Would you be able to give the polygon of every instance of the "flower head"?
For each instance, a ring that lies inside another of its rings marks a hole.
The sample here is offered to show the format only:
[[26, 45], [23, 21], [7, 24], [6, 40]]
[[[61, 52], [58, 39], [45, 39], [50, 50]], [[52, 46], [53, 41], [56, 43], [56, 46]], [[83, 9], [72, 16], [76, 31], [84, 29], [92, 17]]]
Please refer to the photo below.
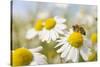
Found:
[[54, 17], [48, 18], [44, 20], [41, 19], [37, 20], [36, 24], [33, 26], [35, 27], [29, 30], [28, 31], [26, 34], [26, 38], [28, 39], [32, 39], [33, 38], [37, 35], [38, 35], [40, 40], [43, 41], [48, 41], [46, 42], [54, 41], [58, 38], [60, 34], [64, 34], [64, 29], [65, 31], [66, 27], [64, 23], [66, 20], [66, 19], [56, 16]]
[[12, 54], [12, 65], [16, 66], [27, 65], [31, 63], [33, 59], [33, 55], [32, 54], [28, 49], [24, 48], [19, 48], [15, 50]]
[[56, 23], [55, 19], [54, 18], [50, 18], [46, 20], [44, 27], [48, 30], [49, 30], [55, 27]]
[[97, 34], [95, 33], [94, 32], [91, 36], [91, 40], [93, 44], [97, 43]]
[[41, 46], [33, 49], [21, 48], [19, 48], [17, 49], [12, 52], [12, 65], [15, 66], [19, 66], [32, 65], [46, 64], [47, 64], [47, 58], [43, 55], [38, 52], [42, 50], [42, 47]]
[[41, 23], [43, 23], [42, 19], [41, 19], [37, 20], [37, 21], [34, 27], [36, 29], [34, 30], [41, 31], [43, 28], [43, 24]]
[[83, 42], [83, 37], [81, 33], [79, 32], [74, 32], [67, 38], [69, 39], [67, 39], [71, 46], [75, 47], [76, 48], [80, 48], [78, 47], [82, 46]]
[[82, 33], [77, 31], [77, 32], [72, 30], [72, 28], [69, 33], [66, 33], [68, 34], [64, 36], [66, 37], [61, 37], [58, 41], [57, 39], [58, 44], [54, 47], [57, 48], [55, 47], [60, 47], [57, 51], [57, 53], [61, 53], [61, 59], [62, 57], [65, 61], [66, 62], [70, 61], [74, 62], [78, 62], [79, 60], [79, 53], [85, 61], [89, 61], [89, 59], [91, 59], [88, 55], [91, 53], [90, 48], [89, 50], [87, 43], [88, 45], [88, 42], [86, 38], [85, 40], [85, 35], [84, 37]]
[[41, 34], [40, 35], [40, 39], [43, 41], [45, 41], [49, 43], [51, 41], [55, 41], [58, 37], [59, 39], [60, 34], [64, 34], [64, 30], [66, 29], [66, 25], [63, 23], [67, 20], [66, 19], [56, 16], [55, 17], [46, 19], [46, 21], [44, 23], [44, 28]]

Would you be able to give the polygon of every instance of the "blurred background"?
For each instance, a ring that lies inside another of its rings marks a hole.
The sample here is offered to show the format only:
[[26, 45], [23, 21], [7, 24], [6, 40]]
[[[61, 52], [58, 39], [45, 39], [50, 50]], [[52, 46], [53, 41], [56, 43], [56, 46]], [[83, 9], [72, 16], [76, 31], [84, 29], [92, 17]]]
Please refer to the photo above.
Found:
[[59, 54], [56, 53], [56, 49], [53, 48], [53, 45], [54, 47], [56, 43], [53, 42], [49, 45], [48, 46], [46, 42], [42, 43], [43, 42], [39, 41], [37, 37], [31, 40], [27, 40], [25, 37], [25, 35], [28, 29], [32, 28], [34, 25], [34, 21], [35, 23], [36, 19], [42, 18], [44, 19], [50, 17], [58, 16], [63, 17], [67, 20], [65, 24], [66, 24], [67, 28], [71, 28], [73, 24], [78, 24], [82, 25], [85, 29], [87, 34], [87, 37], [91, 37], [89, 35], [94, 32], [97, 32], [97, 6], [93, 5], [88, 5], [72, 4], [55, 3], [40, 2], [28, 1], [21, 1], [13, 0], [12, 5], [12, 24], [11, 22], [12, 26], [12, 50], [13, 50], [20, 47], [33, 48], [40, 46], [40, 45], [43, 46], [44, 49], [43, 50], [41, 53], [45, 54], [48, 58], [48, 63], [60, 63], [64, 62], [59, 60], [62, 58], [59, 58]]

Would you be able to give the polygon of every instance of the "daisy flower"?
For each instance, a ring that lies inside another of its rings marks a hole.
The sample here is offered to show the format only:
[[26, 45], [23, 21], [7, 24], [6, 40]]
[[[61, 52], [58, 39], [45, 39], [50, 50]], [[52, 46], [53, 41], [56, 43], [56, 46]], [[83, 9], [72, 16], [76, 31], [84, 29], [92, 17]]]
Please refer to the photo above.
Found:
[[92, 33], [91, 36], [91, 40], [92, 44], [97, 44], [97, 34], [96, 33]]
[[43, 41], [47, 41], [49, 44], [50, 41], [54, 41], [58, 38], [59, 38], [60, 33], [61, 34], [64, 34], [64, 31], [62, 31], [66, 29], [66, 25], [63, 23], [67, 20], [66, 19], [56, 16], [54, 18], [50, 18], [46, 19], [46, 21], [44, 23], [44, 27], [42, 32], [43, 33], [39, 35], [41, 35], [40, 39]]
[[39, 47], [33, 49], [21, 48], [19, 48], [17, 49], [12, 52], [12, 66], [21, 66], [30, 65], [34, 65], [47, 64], [46, 60], [48, 59], [43, 55], [37, 52], [41, 51], [42, 47], [41, 46]]
[[74, 32], [71, 28], [70, 32], [66, 33], [68, 34], [64, 36], [66, 37], [60, 37], [60, 39], [56, 41], [59, 43], [55, 46], [55, 48], [60, 47], [57, 51], [57, 53], [61, 53], [61, 58], [64, 59], [65, 62], [69, 62], [70, 61], [75, 62], [79, 62], [79, 56], [81, 55], [85, 62], [86, 61], [92, 60], [96, 57], [96, 53], [95, 52], [93, 53], [90, 51], [92, 50], [87, 47], [87, 44], [90, 44], [86, 41], [88, 40], [84, 38], [86, 37], [82, 35], [82, 33], [75, 31]]
[[40, 40], [50, 42], [51, 40], [54, 41], [58, 38], [60, 34], [64, 34], [64, 31], [62, 30], [66, 29], [66, 25], [63, 23], [67, 20], [66, 19], [56, 16], [53, 18], [49, 18], [45, 20], [38, 20], [34, 27], [35, 28], [33, 28], [29, 30], [28, 31], [26, 35], [27, 40], [28, 39], [31, 39], [35, 37], [37, 35], [38, 35]]
[[96, 33], [92, 33], [90, 38], [91, 42], [92, 42], [91, 47], [94, 48], [95, 51], [97, 51], [97, 34]]
[[43, 25], [42, 24], [43, 20], [42, 19], [38, 19], [35, 24], [34, 27], [34, 28], [29, 29], [26, 34], [26, 38], [29, 39], [31, 39], [40, 34], [41, 34], [42, 28], [43, 30]]
[[91, 48], [91, 50], [97, 52], [97, 33], [92, 33], [90, 36], [90, 40], [88, 40], [89, 44], [88, 45], [89, 48]]

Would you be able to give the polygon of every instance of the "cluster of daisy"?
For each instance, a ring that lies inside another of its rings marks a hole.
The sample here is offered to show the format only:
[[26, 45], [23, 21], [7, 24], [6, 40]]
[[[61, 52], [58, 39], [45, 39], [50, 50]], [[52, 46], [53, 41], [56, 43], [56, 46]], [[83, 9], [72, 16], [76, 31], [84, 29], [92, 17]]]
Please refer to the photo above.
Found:
[[[53, 41], [54, 42], [56, 42], [56, 46], [53, 48], [57, 49], [56, 52], [61, 55], [60, 56], [62, 59], [64, 63], [71, 62], [79, 62], [80, 56], [82, 57], [84, 61], [94, 61], [98, 58], [96, 58], [97, 54], [97, 47], [96, 49], [97, 43], [97, 35], [98, 34], [94, 33], [91, 35], [90, 39], [87, 38], [85, 33], [83, 29], [84, 28], [78, 27], [80, 28], [74, 28], [73, 30], [73, 27], [68, 30], [66, 25], [64, 24], [66, 21], [67, 20], [63, 18], [58, 16], [54, 16], [56, 17], [53, 17], [45, 19], [40, 19], [36, 20], [36, 21], [32, 29], [29, 29], [26, 34], [26, 38], [29, 40], [36, 37], [37, 35], [38, 37], [38, 38], [41, 42], [45, 42], [49, 43]], [[13, 60], [13, 64], [11, 65], [33, 65], [44, 64], [48, 64], [46, 56], [40, 53], [40, 51], [44, 48], [40, 46], [40, 47], [35, 48], [33, 49], [19, 48], [12, 52], [13, 54], [12, 53]]]
[[64, 25], [64, 22], [66, 22], [66, 19], [56, 16], [55, 17], [49, 18], [45, 20], [41, 19], [38, 19], [35, 24], [34, 26], [35, 27], [29, 30], [28, 31], [26, 35], [26, 36], [27, 39], [31, 39], [38, 35], [40, 40], [44, 42], [45, 41], [49, 43], [51, 41], [55, 41], [58, 37], [59, 39], [59, 34], [64, 34], [63, 30], [67, 29], [66, 28], [66, 25]]

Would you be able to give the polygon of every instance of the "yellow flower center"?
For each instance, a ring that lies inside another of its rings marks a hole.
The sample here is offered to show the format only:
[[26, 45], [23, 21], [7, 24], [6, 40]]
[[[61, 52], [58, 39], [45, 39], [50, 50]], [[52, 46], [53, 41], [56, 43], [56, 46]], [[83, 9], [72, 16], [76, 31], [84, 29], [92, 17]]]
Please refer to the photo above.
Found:
[[72, 46], [76, 48], [80, 48], [78, 47], [82, 46], [83, 42], [83, 37], [81, 33], [77, 32], [73, 32], [68, 38], [67, 40], [70, 44]]
[[48, 30], [49, 30], [55, 27], [56, 23], [57, 22], [53, 19], [55, 18], [50, 18], [46, 20], [44, 27]]
[[96, 60], [97, 55], [95, 51], [91, 54], [89, 56], [88, 54], [88, 59], [89, 61], [93, 61]]
[[24, 48], [20, 48], [16, 49], [13, 53], [12, 51], [12, 65], [15, 66], [19, 66], [26, 65], [30, 64], [33, 58], [33, 55], [32, 54], [28, 49]]
[[41, 22], [44, 22], [40, 19], [38, 20], [37, 21], [35, 25], [35, 30], [39, 31], [43, 29], [43, 23]]
[[95, 33], [94, 32], [91, 36], [91, 40], [93, 44], [97, 43], [97, 34]]

